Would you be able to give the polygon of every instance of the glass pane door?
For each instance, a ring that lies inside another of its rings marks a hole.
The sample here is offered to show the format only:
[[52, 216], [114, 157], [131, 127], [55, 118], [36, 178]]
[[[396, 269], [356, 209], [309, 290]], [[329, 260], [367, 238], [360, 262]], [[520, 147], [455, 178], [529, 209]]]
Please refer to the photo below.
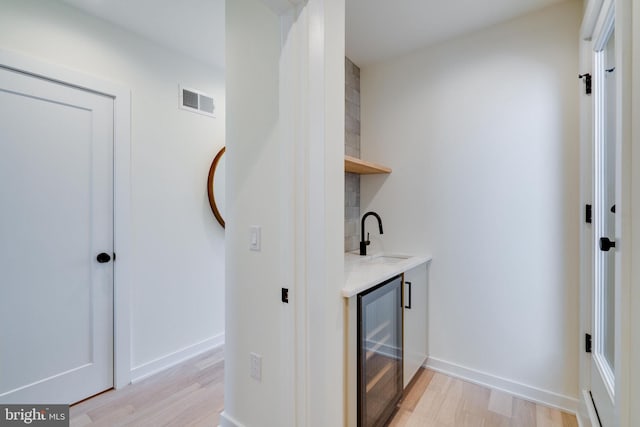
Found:
[[613, 418], [615, 379], [615, 327], [616, 249], [615, 245], [616, 227], [616, 188], [617, 122], [615, 31], [612, 25], [600, 48], [595, 54], [595, 149], [594, 153], [595, 165], [595, 214], [594, 239], [596, 243], [594, 253], [593, 326], [594, 344], [592, 352], [591, 383], [591, 393], [603, 427], [613, 426]]

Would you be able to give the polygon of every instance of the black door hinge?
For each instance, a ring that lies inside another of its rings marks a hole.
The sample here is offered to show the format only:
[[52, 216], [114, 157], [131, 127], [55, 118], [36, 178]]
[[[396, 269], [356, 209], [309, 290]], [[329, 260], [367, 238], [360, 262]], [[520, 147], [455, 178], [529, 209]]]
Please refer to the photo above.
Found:
[[585, 84], [585, 93], [589, 96], [592, 92], [592, 78], [591, 74], [587, 73], [583, 74], [579, 74], [579, 79], [583, 79], [583, 80]]
[[590, 204], [586, 204], [585, 207], [585, 222], [588, 223], [592, 223], [592, 205]]
[[592, 351], [592, 338], [591, 334], [586, 333], [585, 336], [585, 352], [587, 353], [591, 353]]
[[284, 303], [289, 303], [288, 289], [286, 288], [282, 288], [281, 291], [281, 301]]

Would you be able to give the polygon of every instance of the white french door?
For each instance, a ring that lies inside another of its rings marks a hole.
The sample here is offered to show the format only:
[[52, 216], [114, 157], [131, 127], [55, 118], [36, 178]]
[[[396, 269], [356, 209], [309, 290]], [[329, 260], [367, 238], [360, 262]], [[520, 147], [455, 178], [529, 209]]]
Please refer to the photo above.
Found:
[[591, 395], [602, 427], [614, 427], [615, 394], [616, 324], [616, 291], [619, 287], [620, 276], [616, 258], [616, 238], [620, 235], [619, 224], [619, 209], [616, 213], [616, 204], [620, 204], [619, 147], [617, 111], [618, 99], [616, 76], [616, 49], [614, 11], [613, 1], [603, 9], [599, 29], [594, 38], [594, 97], [595, 115], [594, 140], [594, 267], [592, 325], [593, 337], [591, 372]]
[[72, 403], [113, 387], [113, 184], [114, 103], [112, 98], [5, 68], [0, 66], [0, 385], [0, 403]]

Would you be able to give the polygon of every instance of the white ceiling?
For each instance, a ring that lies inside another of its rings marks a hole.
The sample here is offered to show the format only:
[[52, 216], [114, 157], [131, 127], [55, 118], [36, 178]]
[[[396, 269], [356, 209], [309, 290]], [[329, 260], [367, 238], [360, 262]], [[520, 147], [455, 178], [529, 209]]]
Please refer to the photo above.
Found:
[[224, 67], [224, 48], [225, 0], [61, 0], [64, 2], [140, 35], [155, 42], [186, 54], [216, 67]]
[[[564, 0], [346, 0], [346, 55], [358, 65], [362, 66], [392, 58], [425, 46], [504, 21]], [[60, 0], [168, 47], [178, 50], [215, 66], [224, 67], [224, 32], [224, 0]], [[271, 7], [285, 7], [302, 0], [262, 0]]]
[[428, 45], [496, 24], [564, 0], [346, 0], [346, 55], [357, 65], [362, 66], [392, 58]]

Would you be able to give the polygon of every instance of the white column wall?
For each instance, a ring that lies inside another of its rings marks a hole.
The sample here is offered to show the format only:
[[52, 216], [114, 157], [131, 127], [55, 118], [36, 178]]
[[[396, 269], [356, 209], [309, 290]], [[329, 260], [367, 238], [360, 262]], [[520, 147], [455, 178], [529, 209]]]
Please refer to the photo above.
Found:
[[[344, 42], [344, 2], [314, 0], [285, 11], [269, 2], [254, 0], [229, 0], [227, 4], [227, 188], [229, 215], [227, 232], [226, 287], [225, 410], [221, 418], [223, 426], [252, 426], [341, 425], [344, 419], [343, 372], [344, 368], [343, 303], [340, 293], [343, 283], [343, 252]], [[248, 232], [251, 225], [262, 226], [262, 251], [248, 251]], [[257, 380], [249, 376], [249, 353], [262, 355], [262, 379]], [[281, 303], [280, 298], [282, 287], [289, 288], [289, 304]]]

